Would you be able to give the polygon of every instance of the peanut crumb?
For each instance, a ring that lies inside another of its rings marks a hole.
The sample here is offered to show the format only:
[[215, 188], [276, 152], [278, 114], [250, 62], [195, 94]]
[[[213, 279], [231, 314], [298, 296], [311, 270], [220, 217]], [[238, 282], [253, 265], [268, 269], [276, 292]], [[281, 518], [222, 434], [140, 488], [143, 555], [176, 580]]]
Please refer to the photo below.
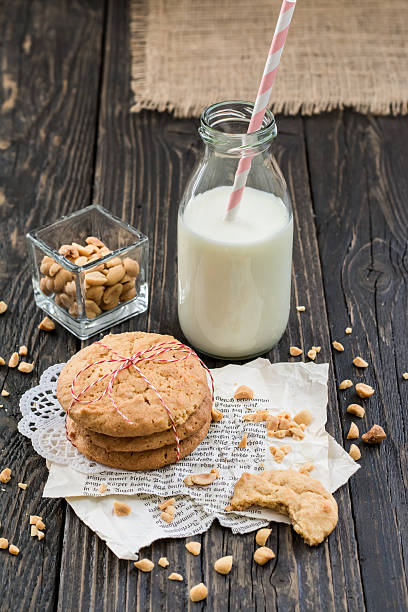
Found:
[[242, 449], [247, 447], [247, 433], [244, 433], [242, 438], [238, 445], [238, 448]]
[[119, 501], [114, 501], [113, 506], [113, 513], [118, 516], [126, 516], [130, 514], [131, 510], [130, 506], [127, 504], [123, 502]]
[[8, 549], [10, 554], [15, 555], [15, 556], [19, 554], [20, 551], [18, 547], [12, 544], [10, 544], [9, 549]]
[[108, 488], [106, 483], [102, 483], [99, 488], [98, 490], [100, 494], [102, 494], [106, 492]]
[[313, 362], [316, 358], [316, 351], [314, 349], [310, 349], [307, 353], [307, 355]]
[[55, 325], [53, 321], [48, 317], [46, 316], [40, 323], [38, 326], [38, 329], [45, 331], [51, 331], [55, 329]]
[[316, 353], [320, 353], [321, 351], [321, 346], [312, 346], [312, 350], [315, 350]]
[[363, 418], [365, 414], [365, 409], [361, 406], [358, 404], [351, 404], [347, 406], [346, 411], [351, 414], [352, 414], [361, 418]]
[[256, 550], [253, 557], [256, 563], [260, 565], [264, 565], [270, 560], [274, 558], [275, 558], [275, 554], [270, 548], [263, 546]]
[[237, 399], [253, 399], [254, 395], [254, 391], [249, 387], [245, 385], [241, 385], [235, 390], [234, 394], [234, 398]]
[[351, 334], [352, 332], [352, 328], [350, 327], [346, 327], [345, 329], [345, 333], [347, 334]]
[[404, 380], [408, 380], [408, 372], [404, 372], [402, 375], [402, 376]]
[[25, 483], [23, 483], [19, 482], [18, 485], [19, 488], [23, 490], [26, 490], [28, 485]]
[[164, 568], [168, 567], [169, 566], [169, 562], [167, 558], [168, 557], [161, 557], [158, 561], [158, 565]]
[[302, 354], [303, 352], [303, 350], [295, 346], [291, 346], [289, 349], [289, 352], [291, 356], [296, 357]]
[[297, 305], [299, 306], [296, 306], [296, 310], [299, 312], [304, 312], [306, 310], [305, 306], [301, 305]]
[[230, 572], [232, 567], [233, 557], [230, 555], [217, 559], [214, 564], [214, 570], [218, 573], [225, 575], [229, 573]]
[[374, 424], [369, 431], [362, 435], [361, 440], [368, 444], [376, 444], [381, 442], [387, 437], [385, 431], [380, 425]]
[[18, 370], [23, 373], [30, 373], [33, 371], [34, 367], [34, 362], [30, 363], [23, 361], [22, 360], [18, 366]]
[[256, 422], [267, 421], [270, 415], [268, 411], [262, 410], [264, 411], [260, 410], [254, 413], [250, 413], [243, 415], [243, 420], [245, 421]]
[[349, 451], [349, 454], [355, 462], [361, 458], [361, 452], [359, 448], [356, 444], [351, 444]]
[[14, 352], [11, 356], [8, 362], [8, 367], [13, 368], [17, 367], [19, 360], [19, 356], [17, 352]]
[[214, 407], [213, 406], [211, 412], [212, 420], [213, 422], [217, 422], [221, 421], [224, 415], [223, 414], [223, 413], [216, 408]]
[[134, 561], [134, 566], [138, 569], [143, 572], [151, 572], [154, 567], [154, 563], [150, 560], [146, 558], [139, 561], [135, 562]]
[[45, 536], [44, 532], [40, 531], [38, 531], [37, 536], [38, 540], [42, 540]]
[[169, 506], [174, 506], [175, 502], [175, 498], [171, 498], [167, 500], [162, 502], [163, 503], [158, 504], [158, 509], [162, 510], [166, 510]]
[[35, 525], [37, 529], [41, 531], [45, 530], [45, 524], [41, 519], [37, 521]]
[[356, 367], [363, 368], [369, 367], [368, 366], [369, 364], [365, 360], [358, 356], [353, 359], [353, 363]]
[[38, 529], [37, 529], [36, 525], [31, 525], [30, 532], [30, 536], [33, 537], [37, 537], [38, 533]]
[[363, 383], [359, 383], [355, 385], [356, 393], [362, 398], [366, 398], [371, 397], [374, 393], [374, 389], [369, 385]]
[[353, 382], [351, 380], [347, 379], [341, 381], [338, 388], [341, 390], [343, 390], [349, 388], [353, 386]]
[[196, 556], [198, 556], [200, 554], [201, 550], [201, 543], [196, 541], [192, 541], [194, 542], [189, 542], [185, 544], [185, 548], [192, 554]]
[[293, 421], [300, 425], [301, 424], [308, 425], [312, 422], [313, 418], [313, 416], [311, 412], [307, 409], [304, 409], [295, 415]]
[[357, 425], [353, 422], [352, 422], [350, 426], [349, 431], [347, 435], [347, 439], [355, 439], [359, 437], [359, 430]]
[[42, 517], [35, 515], [30, 515], [30, 525], [36, 525], [37, 522], [42, 520]]
[[272, 529], [266, 528], [262, 528], [257, 531], [255, 540], [259, 547], [260, 546], [264, 546], [272, 531]]
[[7, 311], [8, 306], [4, 301], [0, 301], [0, 315]]
[[190, 597], [191, 601], [196, 602], [202, 601], [206, 598], [208, 594], [208, 590], [206, 586], [202, 583], [201, 583], [194, 586], [190, 589]]
[[198, 485], [202, 486], [206, 486], [212, 484], [219, 476], [219, 472], [216, 468], [212, 468], [212, 470], [208, 473], [193, 474], [189, 475], [184, 479], [184, 483], [188, 486]]
[[164, 521], [168, 523], [172, 522], [174, 519], [174, 514], [172, 514], [166, 511], [164, 511], [160, 514], [160, 518]]
[[0, 474], [0, 482], [4, 484], [8, 483], [11, 479], [11, 469], [7, 467], [2, 470]]
[[337, 341], [333, 341], [332, 344], [332, 345], [336, 351], [342, 352], [344, 351], [344, 347], [341, 343]]
[[168, 577], [169, 580], [178, 581], [183, 581], [183, 576], [180, 574], [173, 572]]
[[7, 539], [5, 538], [0, 538], [0, 549], [7, 549], [9, 544]]
[[20, 356], [26, 356], [28, 354], [28, 350], [27, 346], [23, 345], [19, 347], [19, 351], [18, 352]]
[[1, 396], [6, 397], [7, 397], [11, 394], [6, 390], [4, 388], [1, 392]]
[[4, 366], [5, 365], [5, 361], [3, 357], [0, 357], [0, 366]]

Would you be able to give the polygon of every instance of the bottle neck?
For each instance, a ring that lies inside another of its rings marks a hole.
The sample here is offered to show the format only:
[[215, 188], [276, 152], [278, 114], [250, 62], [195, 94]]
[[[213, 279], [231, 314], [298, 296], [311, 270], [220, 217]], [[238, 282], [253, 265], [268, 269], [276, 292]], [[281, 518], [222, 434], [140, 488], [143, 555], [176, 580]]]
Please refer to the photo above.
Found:
[[277, 134], [276, 122], [273, 115], [268, 109], [265, 113], [261, 129], [248, 135], [247, 131], [253, 110], [253, 103], [239, 101], [229, 101], [216, 104], [209, 107], [202, 113], [199, 131], [201, 137], [206, 145], [209, 152], [215, 152], [226, 157], [244, 157], [249, 156], [254, 157], [268, 150]]

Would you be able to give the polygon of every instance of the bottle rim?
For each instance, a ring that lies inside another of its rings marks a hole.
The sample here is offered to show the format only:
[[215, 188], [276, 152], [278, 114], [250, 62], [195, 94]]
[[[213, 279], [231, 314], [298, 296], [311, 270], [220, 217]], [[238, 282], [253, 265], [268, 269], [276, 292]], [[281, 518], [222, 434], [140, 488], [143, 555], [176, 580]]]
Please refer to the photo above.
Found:
[[270, 142], [276, 137], [277, 133], [276, 121], [272, 112], [268, 109], [266, 109], [261, 128], [249, 134], [246, 131], [234, 132], [222, 130], [217, 127], [235, 122], [248, 127], [252, 114], [255, 103], [241, 100], [232, 100], [215, 103], [206, 108], [201, 115], [199, 132], [204, 141], [213, 145], [220, 145], [233, 146], [233, 150], [242, 151], [248, 148], [253, 148]]

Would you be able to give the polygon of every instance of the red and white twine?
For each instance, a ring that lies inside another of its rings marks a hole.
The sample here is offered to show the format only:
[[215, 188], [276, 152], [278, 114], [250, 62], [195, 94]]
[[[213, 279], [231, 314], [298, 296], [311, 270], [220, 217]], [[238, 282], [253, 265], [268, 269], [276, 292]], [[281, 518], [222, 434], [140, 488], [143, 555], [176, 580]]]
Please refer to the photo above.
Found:
[[[128, 357], [121, 355], [110, 347], [98, 341], [94, 343], [103, 347], [116, 357], [109, 359], [101, 359], [90, 363], [77, 372], [73, 379], [71, 386], [72, 401], [66, 414], [66, 418], [74, 404], [93, 404], [99, 401], [104, 397], [108, 395], [117, 413], [130, 425], [135, 425], [119, 408], [113, 396], [113, 387], [119, 372], [132, 367], [136, 370], [138, 374], [155, 393], [166, 412], [169, 418], [176, 442], [177, 452], [176, 462], [180, 460], [180, 441], [172, 414], [160, 393], [151, 381], [147, 378], [138, 365], [146, 361], [154, 361], [158, 363], [171, 363], [184, 361], [190, 357], [195, 357], [210, 376], [212, 388], [212, 402], [214, 398], [214, 382], [210, 371], [192, 348], [177, 341], [160, 343], [147, 348]], [[100, 376], [77, 392], [75, 388], [81, 375], [89, 369], [104, 363], [116, 363], [120, 364], [117, 368]], [[81, 399], [89, 390], [103, 380], [107, 380], [107, 385], [99, 396], [89, 400]], [[181, 352], [183, 356], [167, 359], [162, 359], [158, 357], [169, 351]], [[73, 443], [67, 432], [67, 438]]]

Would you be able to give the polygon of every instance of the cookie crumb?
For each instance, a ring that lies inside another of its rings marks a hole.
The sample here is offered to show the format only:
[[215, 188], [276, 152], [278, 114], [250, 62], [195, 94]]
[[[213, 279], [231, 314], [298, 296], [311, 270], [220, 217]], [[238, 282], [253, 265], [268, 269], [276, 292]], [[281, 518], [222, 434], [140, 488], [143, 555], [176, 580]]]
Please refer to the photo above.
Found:
[[381, 442], [387, 437], [385, 431], [380, 425], [374, 424], [369, 431], [362, 435], [361, 440], [368, 444], [376, 444]]
[[212, 420], [213, 422], [217, 422], [221, 421], [224, 415], [223, 414], [223, 413], [216, 408], [214, 407], [213, 406], [211, 412]]
[[234, 393], [234, 398], [237, 399], [253, 399], [254, 395], [254, 391], [249, 387], [245, 385], [242, 385], [238, 387]]
[[310, 472], [314, 470], [315, 467], [313, 463], [307, 462], [299, 468], [298, 472], [302, 474], [309, 475], [310, 477]]
[[219, 476], [219, 471], [214, 468], [208, 473], [194, 474], [189, 475], [184, 479], [184, 483], [188, 486], [198, 485], [201, 486], [207, 486], [213, 483]]
[[23, 483], [19, 482], [18, 485], [19, 488], [23, 490], [26, 490], [28, 485], [25, 483]]
[[102, 483], [99, 488], [98, 491], [101, 494], [105, 493], [107, 491], [107, 487], [108, 488], [106, 483]]
[[247, 433], [244, 433], [242, 438], [238, 445], [238, 448], [242, 449], [247, 447]]
[[293, 419], [296, 423], [300, 425], [301, 424], [308, 425], [312, 422], [313, 418], [312, 412], [307, 409], [304, 409], [297, 413]]
[[113, 506], [113, 513], [118, 516], [126, 516], [130, 514], [131, 510], [130, 506], [127, 504], [123, 502], [118, 501], [114, 501]]

